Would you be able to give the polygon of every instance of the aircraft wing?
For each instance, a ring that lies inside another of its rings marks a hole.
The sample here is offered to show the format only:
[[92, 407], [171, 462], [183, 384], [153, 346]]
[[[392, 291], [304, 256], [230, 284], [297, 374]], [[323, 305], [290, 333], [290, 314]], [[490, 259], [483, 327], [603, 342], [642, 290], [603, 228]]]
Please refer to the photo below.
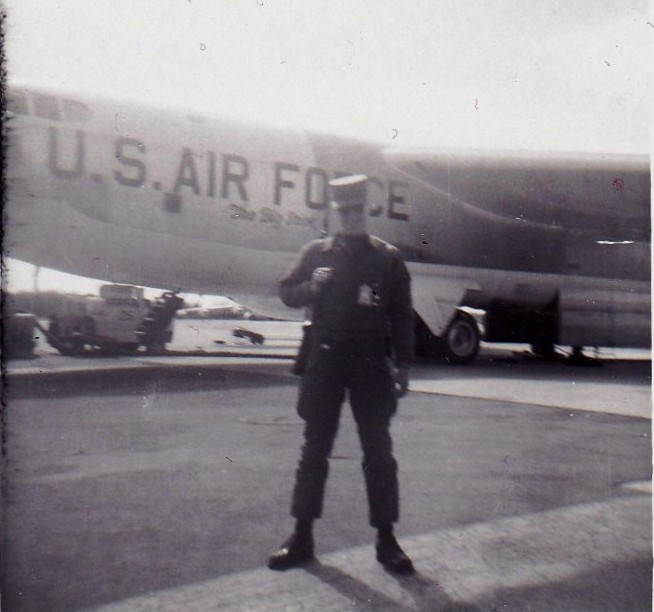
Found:
[[[564, 228], [583, 233], [595, 233], [607, 239], [650, 241], [650, 158], [645, 155], [570, 154], [484, 151], [436, 151], [419, 149], [386, 148], [383, 153], [389, 163], [452, 200], [467, 204], [499, 217]], [[606, 228], [611, 228], [611, 235], [606, 235]]]

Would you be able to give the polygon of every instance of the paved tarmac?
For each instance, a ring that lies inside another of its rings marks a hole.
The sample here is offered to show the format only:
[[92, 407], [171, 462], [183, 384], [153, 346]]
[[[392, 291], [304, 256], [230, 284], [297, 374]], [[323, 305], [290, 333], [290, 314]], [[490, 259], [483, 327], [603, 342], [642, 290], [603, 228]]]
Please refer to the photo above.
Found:
[[[65, 358], [40, 347], [38, 359], [10, 362], [5, 417], [3, 610], [509, 610], [651, 610], [651, 363], [633, 357], [604, 354], [600, 368], [537, 362], [518, 352], [486, 349], [478, 364], [464, 368], [422, 363], [414, 368], [411, 392], [403, 401], [392, 425], [402, 489], [402, 518], [396, 533], [418, 569], [416, 576], [395, 578], [374, 561], [374, 532], [368, 527], [356, 429], [347, 410], [333, 454], [324, 517], [316, 526], [318, 560], [305, 568], [277, 574], [264, 568], [266, 557], [291, 530], [288, 505], [303, 424], [293, 411], [297, 381], [290, 374], [290, 361], [299, 337], [297, 326], [256, 322], [246, 325], [267, 333], [264, 346], [235, 345], [230, 325], [203, 322], [191, 343], [186, 325], [173, 348], [197, 351], [191, 357]], [[216, 348], [229, 356], [198, 356]]]

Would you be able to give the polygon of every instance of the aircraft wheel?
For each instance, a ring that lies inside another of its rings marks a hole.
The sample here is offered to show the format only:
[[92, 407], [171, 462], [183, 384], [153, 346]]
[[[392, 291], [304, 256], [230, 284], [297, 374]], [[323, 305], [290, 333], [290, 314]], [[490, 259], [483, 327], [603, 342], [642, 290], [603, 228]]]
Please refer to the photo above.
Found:
[[440, 339], [442, 346], [442, 355], [447, 362], [454, 364], [465, 364], [471, 362], [477, 355], [479, 348], [480, 338], [479, 329], [473, 317], [467, 313], [459, 312], [446, 330], [444, 334]]

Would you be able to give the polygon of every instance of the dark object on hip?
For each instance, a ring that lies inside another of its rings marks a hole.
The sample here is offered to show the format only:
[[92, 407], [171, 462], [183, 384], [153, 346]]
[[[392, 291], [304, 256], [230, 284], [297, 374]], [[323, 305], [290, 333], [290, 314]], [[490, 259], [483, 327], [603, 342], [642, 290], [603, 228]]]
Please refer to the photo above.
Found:
[[303, 326], [303, 336], [292, 370], [293, 374], [300, 376], [304, 374], [310, 352], [313, 339], [313, 332], [311, 323], [306, 322]]

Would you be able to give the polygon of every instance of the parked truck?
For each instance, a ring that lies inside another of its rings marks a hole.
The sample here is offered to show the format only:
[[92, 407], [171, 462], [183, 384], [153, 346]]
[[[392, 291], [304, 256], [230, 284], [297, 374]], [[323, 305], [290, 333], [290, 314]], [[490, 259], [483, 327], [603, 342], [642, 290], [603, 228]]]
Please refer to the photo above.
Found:
[[161, 352], [172, 339], [174, 315], [184, 300], [172, 292], [165, 292], [158, 298], [152, 301], [145, 298], [143, 288], [131, 285], [109, 284], [100, 287], [99, 296], [66, 296], [57, 312], [51, 314], [47, 330], [42, 329], [49, 343], [63, 354], [74, 355], [92, 351], [133, 353], [143, 348], [149, 352]]

